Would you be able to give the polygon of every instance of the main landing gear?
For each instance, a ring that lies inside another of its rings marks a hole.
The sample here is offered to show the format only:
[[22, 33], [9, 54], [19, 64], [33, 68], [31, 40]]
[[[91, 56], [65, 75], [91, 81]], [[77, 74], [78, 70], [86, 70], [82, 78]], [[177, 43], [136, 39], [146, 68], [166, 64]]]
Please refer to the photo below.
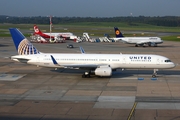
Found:
[[157, 73], [158, 69], [154, 69], [154, 71], [152, 75], [153, 78], [156, 78], [157, 77]]
[[85, 72], [82, 76], [82, 78], [90, 78], [90, 72]]

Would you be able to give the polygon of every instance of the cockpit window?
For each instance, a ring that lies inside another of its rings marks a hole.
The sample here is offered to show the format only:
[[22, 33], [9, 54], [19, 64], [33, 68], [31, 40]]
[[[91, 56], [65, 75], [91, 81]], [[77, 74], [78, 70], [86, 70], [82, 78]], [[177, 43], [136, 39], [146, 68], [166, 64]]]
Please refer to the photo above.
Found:
[[171, 62], [171, 60], [165, 60], [165, 62]]

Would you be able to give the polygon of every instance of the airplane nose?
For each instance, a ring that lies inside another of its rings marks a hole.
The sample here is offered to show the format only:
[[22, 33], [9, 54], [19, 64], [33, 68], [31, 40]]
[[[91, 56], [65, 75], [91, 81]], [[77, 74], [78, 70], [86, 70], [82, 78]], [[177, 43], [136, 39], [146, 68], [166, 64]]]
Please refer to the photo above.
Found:
[[172, 69], [173, 68], [176, 66], [172, 61], [171, 67], [172, 65]]

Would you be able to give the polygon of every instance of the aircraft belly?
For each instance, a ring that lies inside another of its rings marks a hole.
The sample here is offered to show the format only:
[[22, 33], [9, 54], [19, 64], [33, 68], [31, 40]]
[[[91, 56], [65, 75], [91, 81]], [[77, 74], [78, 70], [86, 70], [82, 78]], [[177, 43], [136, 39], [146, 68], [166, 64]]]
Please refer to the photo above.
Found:
[[110, 64], [110, 66], [112, 69], [121, 68], [122, 68], [120, 64]]
[[54, 64], [53, 64], [46, 62], [28, 62], [28, 64], [30, 64], [44, 67], [55, 67]]
[[133, 68], [131, 69], [136, 68], [146, 68], [148, 67], [144, 64], [145, 65], [141, 64], [122, 64], [122, 68]]

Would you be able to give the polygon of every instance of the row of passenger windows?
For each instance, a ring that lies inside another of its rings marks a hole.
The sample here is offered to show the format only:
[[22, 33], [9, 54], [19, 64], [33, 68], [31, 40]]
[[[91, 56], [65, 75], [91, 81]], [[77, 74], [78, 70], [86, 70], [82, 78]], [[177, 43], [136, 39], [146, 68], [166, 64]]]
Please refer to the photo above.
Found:
[[[55, 60], [68, 61], [68, 60], [71, 61], [97, 61], [99, 59], [55, 59]], [[48, 58], [47, 58], [44, 60], [52, 60]]]
[[[98, 61], [98, 59], [55, 59], [55, 60], [68, 61], [68, 60], [73, 61]], [[111, 59], [106, 60], [108, 59], [99, 59], [99, 61], [107, 61]], [[121, 61], [118, 59], [112, 59], [112, 61]], [[52, 60], [50, 58], [46, 58], [43, 60]]]
[[[98, 61], [98, 59], [57, 59], [55, 60], [68, 61]], [[136, 62], [134, 61], [138, 62], [136, 61], [140, 62], [138, 61], [147, 62], [151, 62], [151, 60], [134, 60], [134, 59], [130, 61], [132, 61]], [[107, 59], [99, 59], [99, 61], [107, 61]], [[112, 59], [112, 61], [121, 61], [118, 59]], [[169, 60], [165, 60], [165, 62], [172, 62]], [[50, 60], [52, 59], [46, 58], [44, 59], [46, 60]]]
[[[71, 60], [76, 61], [98, 61], [98, 59], [55, 59], [57, 60], [66, 61], [70, 60], [68, 61], [73, 61]], [[151, 60], [138, 60], [132, 59], [134, 60], [130, 60], [132, 61], [136, 62], [134, 61], [138, 62], [136, 61], [140, 62], [138, 61], [147, 62], [151, 62]], [[99, 59], [99, 61], [107, 61], [107, 59]], [[112, 59], [112, 61], [121, 61], [118, 59]], [[43, 60], [52, 60], [50, 58], [46, 58]], [[171, 62], [171, 60], [165, 60], [165, 62]], [[109, 60], [109, 59], [108, 58], [108, 60]]]

